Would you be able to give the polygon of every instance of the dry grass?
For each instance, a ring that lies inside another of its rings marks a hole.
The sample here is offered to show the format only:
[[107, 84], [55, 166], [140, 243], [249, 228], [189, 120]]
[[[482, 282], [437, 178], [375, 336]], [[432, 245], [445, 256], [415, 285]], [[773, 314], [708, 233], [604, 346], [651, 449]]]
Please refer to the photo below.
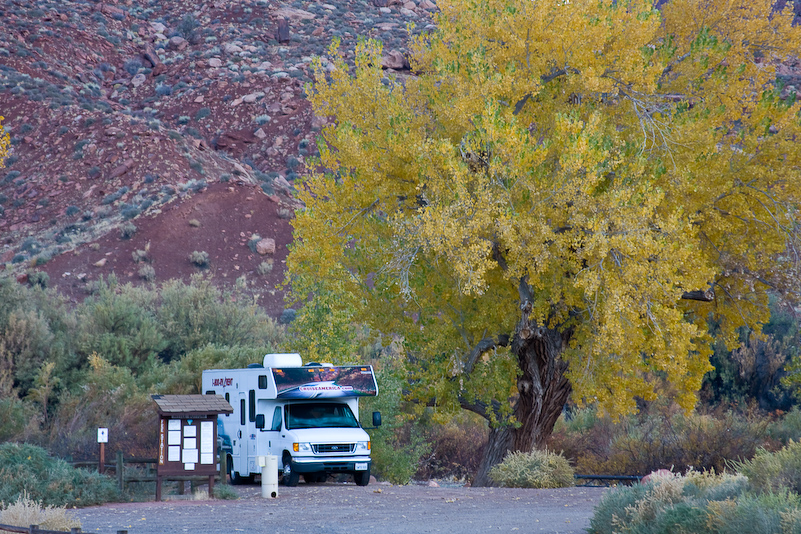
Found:
[[39, 525], [39, 528], [46, 530], [69, 531], [73, 528], [81, 528], [81, 521], [68, 513], [65, 507], [48, 506], [44, 507], [39, 503], [30, 499], [25, 491], [18, 498], [16, 502], [9, 505], [0, 504], [0, 523], [13, 526], [28, 527], [32, 525]]

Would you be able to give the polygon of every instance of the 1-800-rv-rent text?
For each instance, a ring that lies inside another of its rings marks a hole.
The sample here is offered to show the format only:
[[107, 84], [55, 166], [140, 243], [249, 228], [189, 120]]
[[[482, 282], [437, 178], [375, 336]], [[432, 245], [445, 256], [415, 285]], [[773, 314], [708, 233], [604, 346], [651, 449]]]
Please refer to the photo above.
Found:
[[[307, 482], [320, 482], [330, 473], [351, 473], [357, 485], [365, 486], [369, 483], [371, 462], [369, 437], [359, 423], [358, 401], [360, 396], [377, 396], [378, 390], [372, 366], [340, 366], [312, 363], [303, 365], [299, 354], [267, 354], [261, 364], [252, 364], [244, 369], [219, 369], [202, 371], [202, 388], [205, 394], [222, 394], [234, 408], [233, 414], [219, 416], [218, 421], [223, 453], [227, 455], [227, 463], [232, 484], [252, 482], [254, 474], [259, 473], [258, 456], [274, 455], [278, 457], [284, 483], [290, 486], [297, 486], [301, 473]], [[373, 412], [373, 426], [380, 426], [380, 413]]]

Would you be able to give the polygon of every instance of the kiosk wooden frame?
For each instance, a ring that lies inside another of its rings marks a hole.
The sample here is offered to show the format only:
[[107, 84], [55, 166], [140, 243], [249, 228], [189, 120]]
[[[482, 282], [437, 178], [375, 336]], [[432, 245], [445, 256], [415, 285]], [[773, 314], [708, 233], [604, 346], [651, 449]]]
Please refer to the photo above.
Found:
[[[156, 493], [156, 501], [161, 501], [162, 480], [189, 480], [208, 476], [209, 496], [213, 496], [214, 478], [218, 472], [217, 418], [219, 414], [233, 414], [233, 407], [220, 395], [151, 395], [159, 414], [159, 436]], [[227, 474], [221, 473], [221, 478]]]

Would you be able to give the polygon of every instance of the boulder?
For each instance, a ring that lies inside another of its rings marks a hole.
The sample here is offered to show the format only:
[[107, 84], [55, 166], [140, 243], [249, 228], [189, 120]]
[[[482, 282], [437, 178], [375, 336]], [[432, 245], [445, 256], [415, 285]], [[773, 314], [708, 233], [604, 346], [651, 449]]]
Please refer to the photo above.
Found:
[[262, 238], [256, 245], [256, 251], [258, 254], [263, 256], [269, 254], [271, 255], [275, 253], [276, 247], [275, 240], [271, 238]]

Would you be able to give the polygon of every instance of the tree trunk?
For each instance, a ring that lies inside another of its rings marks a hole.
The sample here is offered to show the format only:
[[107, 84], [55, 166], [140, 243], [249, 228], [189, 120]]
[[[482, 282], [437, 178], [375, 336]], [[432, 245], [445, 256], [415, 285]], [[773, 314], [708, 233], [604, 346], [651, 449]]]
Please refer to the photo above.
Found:
[[567, 330], [562, 332], [536, 324], [531, 319], [530, 289], [524, 279], [521, 283], [521, 316], [512, 339], [511, 352], [517, 356], [520, 373], [517, 382], [518, 395], [514, 402], [514, 414], [517, 426], [503, 426], [491, 429], [486, 450], [472, 486], [493, 486], [488, 474], [491, 468], [502, 461], [508, 452], [517, 451], [529, 452], [533, 449], [542, 447], [550, 436], [554, 426], [571, 392], [571, 386], [565, 375], [567, 364], [560, 357], [569, 340], [571, 332]]

